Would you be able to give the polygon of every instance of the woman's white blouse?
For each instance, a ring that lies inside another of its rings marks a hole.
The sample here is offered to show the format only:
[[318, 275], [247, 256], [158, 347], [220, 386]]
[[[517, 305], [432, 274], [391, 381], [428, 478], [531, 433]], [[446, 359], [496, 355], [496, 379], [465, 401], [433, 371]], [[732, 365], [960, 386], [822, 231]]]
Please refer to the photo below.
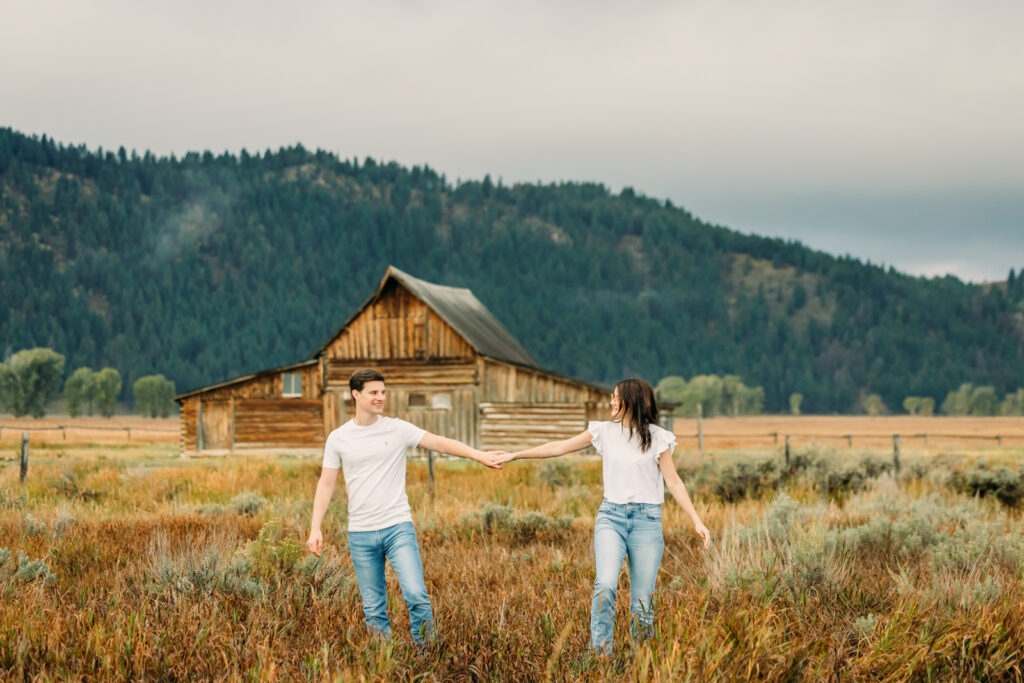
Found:
[[651, 425], [651, 447], [646, 451], [641, 450], [639, 434], [630, 435], [630, 430], [617, 421], [591, 421], [587, 427], [592, 437], [592, 445], [603, 458], [604, 498], [615, 503], [651, 503], [660, 504], [664, 502], [664, 480], [659, 467], [659, 456], [668, 448], [674, 449], [677, 443], [673, 433], [657, 425]]

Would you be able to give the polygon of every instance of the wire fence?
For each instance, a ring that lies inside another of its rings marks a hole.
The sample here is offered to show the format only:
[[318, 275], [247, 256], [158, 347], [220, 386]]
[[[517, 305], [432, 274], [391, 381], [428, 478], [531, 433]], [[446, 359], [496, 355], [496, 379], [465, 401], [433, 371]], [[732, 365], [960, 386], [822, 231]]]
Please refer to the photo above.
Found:
[[855, 441], [860, 445], [875, 445], [888, 442], [897, 436], [904, 440], [917, 440], [924, 446], [970, 441], [992, 442], [996, 445], [1015, 443], [1024, 443], [1024, 433], [980, 434], [968, 434], [944, 432], [919, 432], [915, 433], [897, 432], [860, 432], [843, 434], [815, 432], [784, 432], [780, 431], [756, 433], [710, 433], [697, 431], [692, 433], [675, 433], [677, 439], [693, 440], [707, 446], [715, 442], [750, 442], [755, 441], [762, 442], [770, 440], [772, 445], [779, 446], [787, 440], [801, 440], [807, 443], [826, 441], [835, 441], [846, 442], [846, 446], [853, 447]]
[[[171, 435], [180, 435], [180, 428], [160, 428], [144, 426], [91, 426], [69, 425], [54, 425], [43, 427], [34, 427], [15, 425], [0, 425], [0, 441], [6, 440], [19, 441], [23, 432], [31, 435], [35, 433], [44, 433], [43, 441], [69, 441], [69, 432], [72, 437], [98, 431], [120, 433], [125, 435], [124, 441], [133, 441], [133, 433], [136, 441], [152, 441], [152, 439], [141, 438], [147, 433]], [[45, 438], [47, 433], [56, 436], [55, 432], [60, 432], [60, 439], [51, 439]]]
[[[741, 432], [729, 433], [696, 431], [691, 433], [674, 433], [682, 446], [688, 446], [690, 441], [703, 448], [724, 447], [722, 443], [730, 444], [783, 446], [786, 441], [804, 443], [836, 442], [845, 443], [846, 447], [887, 445], [896, 435], [905, 441], [910, 440], [922, 446], [947, 445], [959, 442], [988, 442], [998, 446], [1014, 444], [1024, 444], [1024, 433], [980, 434], [969, 434], [945, 432], [885, 433], [862, 432], [838, 433], [773, 431], [769, 432]], [[150, 441], [167, 442], [180, 435], [180, 428], [162, 428], [146, 426], [57, 425], [43, 426], [0, 425], [0, 441], [19, 441], [22, 433], [27, 432], [30, 436], [39, 433], [43, 442], [80, 440], [98, 432], [108, 432], [112, 438], [103, 441], [145, 442]], [[116, 434], [124, 434], [124, 439], [116, 438]]]

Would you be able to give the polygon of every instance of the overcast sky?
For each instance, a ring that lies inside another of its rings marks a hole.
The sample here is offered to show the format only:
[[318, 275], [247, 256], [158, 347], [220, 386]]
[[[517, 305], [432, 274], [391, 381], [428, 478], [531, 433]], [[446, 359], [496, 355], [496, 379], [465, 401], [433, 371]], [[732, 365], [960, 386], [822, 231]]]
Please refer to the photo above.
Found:
[[444, 1], [305, 2], [3, 0], [0, 28], [0, 124], [70, 143], [180, 154], [189, 150], [257, 150], [298, 142], [341, 154], [429, 165], [453, 178], [501, 177], [506, 181], [593, 180], [671, 200], [707, 221], [747, 232], [796, 238], [815, 248], [853, 255], [917, 274], [952, 274], [975, 281], [1001, 279], [1024, 260], [1024, 2], [977, 0], [773, 0], [769, 2]]

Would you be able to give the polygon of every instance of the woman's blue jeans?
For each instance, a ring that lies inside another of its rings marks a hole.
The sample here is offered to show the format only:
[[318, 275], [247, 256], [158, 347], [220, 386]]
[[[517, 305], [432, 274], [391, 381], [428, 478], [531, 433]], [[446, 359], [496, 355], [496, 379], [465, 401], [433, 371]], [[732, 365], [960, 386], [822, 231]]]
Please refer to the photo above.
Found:
[[403, 597], [408, 607], [413, 640], [420, 646], [432, 633], [433, 625], [432, 611], [424, 580], [420, 555], [415, 531], [412, 522], [403, 522], [380, 530], [348, 532], [349, 548], [362, 600], [366, 625], [370, 632], [387, 637], [391, 635], [390, 622], [387, 613], [388, 601], [385, 578], [385, 558], [390, 562], [397, 576]]
[[619, 504], [604, 500], [600, 506], [595, 525], [594, 546], [596, 563], [596, 577], [592, 601], [591, 624], [591, 649], [610, 655], [612, 648], [616, 591], [623, 558], [628, 555], [631, 601], [631, 615], [630, 632], [633, 639], [647, 639], [653, 634], [653, 599], [656, 577], [664, 549], [661, 504], [633, 503]]

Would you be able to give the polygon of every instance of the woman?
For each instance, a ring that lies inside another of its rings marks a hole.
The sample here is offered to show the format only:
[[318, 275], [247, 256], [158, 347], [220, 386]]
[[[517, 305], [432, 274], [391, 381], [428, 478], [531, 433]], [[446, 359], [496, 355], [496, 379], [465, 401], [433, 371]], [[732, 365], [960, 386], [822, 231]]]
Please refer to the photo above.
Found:
[[709, 531], [700, 519], [674, 466], [672, 456], [676, 441], [673, 434], [657, 425], [658, 412], [652, 387], [640, 379], [627, 379], [617, 384], [611, 397], [611, 422], [589, 422], [587, 430], [574, 437], [503, 456], [503, 460], [557, 457], [593, 446], [603, 458], [604, 499], [597, 514], [594, 536], [596, 575], [591, 614], [591, 648], [604, 654], [611, 654], [617, 581], [623, 557], [628, 556], [631, 590], [631, 636], [646, 640], [653, 632], [653, 596], [656, 577], [663, 550], [662, 509], [665, 485], [690, 517], [706, 549], [711, 541]]

